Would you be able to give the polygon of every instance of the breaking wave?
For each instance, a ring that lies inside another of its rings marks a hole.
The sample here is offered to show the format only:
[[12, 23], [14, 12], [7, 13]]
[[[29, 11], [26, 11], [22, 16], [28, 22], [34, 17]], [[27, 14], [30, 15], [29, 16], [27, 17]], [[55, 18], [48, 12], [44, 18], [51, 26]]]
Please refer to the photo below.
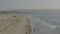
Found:
[[[30, 15], [28, 15], [29, 21], [31, 22], [32, 32], [37, 32], [37, 31], [40, 32], [41, 32], [41, 31], [45, 34], [44, 32], [46, 31], [46, 33], [47, 33], [50, 34], [48, 33], [54, 34], [52, 33], [57, 34], [58, 34], [58, 30], [57, 32], [55, 25], [50, 24], [43, 21], [37, 18], [33, 17]], [[39, 34], [40, 33], [38, 33], [38, 34]]]

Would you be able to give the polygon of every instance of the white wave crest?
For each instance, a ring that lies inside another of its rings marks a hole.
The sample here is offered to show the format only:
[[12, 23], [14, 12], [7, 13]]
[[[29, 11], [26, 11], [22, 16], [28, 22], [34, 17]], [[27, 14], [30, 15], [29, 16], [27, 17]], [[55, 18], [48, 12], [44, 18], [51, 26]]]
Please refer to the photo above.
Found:
[[40, 26], [44, 25], [48, 27], [49, 29], [54, 30], [57, 28], [53, 25], [51, 25], [37, 18], [35, 18], [30, 15], [28, 15], [29, 18], [32, 24], [31, 23], [32, 27], [36, 27], [37, 22], [38, 23], [43, 24]]

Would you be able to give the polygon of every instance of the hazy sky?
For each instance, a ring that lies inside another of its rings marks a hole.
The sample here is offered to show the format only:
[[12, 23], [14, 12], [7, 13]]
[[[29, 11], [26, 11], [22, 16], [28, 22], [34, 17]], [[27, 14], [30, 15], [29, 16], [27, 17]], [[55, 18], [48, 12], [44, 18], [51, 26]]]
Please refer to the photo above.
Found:
[[60, 9], [60, 0], [0, 0], [0, 10], [11, 9]]

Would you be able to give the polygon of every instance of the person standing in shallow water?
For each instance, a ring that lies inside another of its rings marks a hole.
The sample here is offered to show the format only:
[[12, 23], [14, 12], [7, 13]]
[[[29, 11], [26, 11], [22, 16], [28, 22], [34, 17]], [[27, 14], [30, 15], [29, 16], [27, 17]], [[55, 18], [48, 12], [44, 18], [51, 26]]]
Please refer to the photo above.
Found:
[[33, 27], [33, 31], [36, 32], [34, 31], [39, 31], [39, 24], [41, 22], [36, 23], [35, 27]]
[[33, 27], [33, 31], [35, 32], [36, 30], [35, 29], [37, 28]]
[[39, 27], [33, 27], [33, 30], [34, 32], [39, 31]]

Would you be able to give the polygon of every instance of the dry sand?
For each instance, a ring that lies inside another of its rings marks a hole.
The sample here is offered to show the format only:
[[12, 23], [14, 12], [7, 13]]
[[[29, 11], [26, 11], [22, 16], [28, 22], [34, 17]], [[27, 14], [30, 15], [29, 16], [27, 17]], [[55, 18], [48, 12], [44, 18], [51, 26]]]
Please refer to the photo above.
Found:
[[28, 19], [26, 15], [24, 14], [0, 14], [0, 34], [30, 34], [31, 32], [31, 26], [29, 24], [28, 20], [26, 19]]

